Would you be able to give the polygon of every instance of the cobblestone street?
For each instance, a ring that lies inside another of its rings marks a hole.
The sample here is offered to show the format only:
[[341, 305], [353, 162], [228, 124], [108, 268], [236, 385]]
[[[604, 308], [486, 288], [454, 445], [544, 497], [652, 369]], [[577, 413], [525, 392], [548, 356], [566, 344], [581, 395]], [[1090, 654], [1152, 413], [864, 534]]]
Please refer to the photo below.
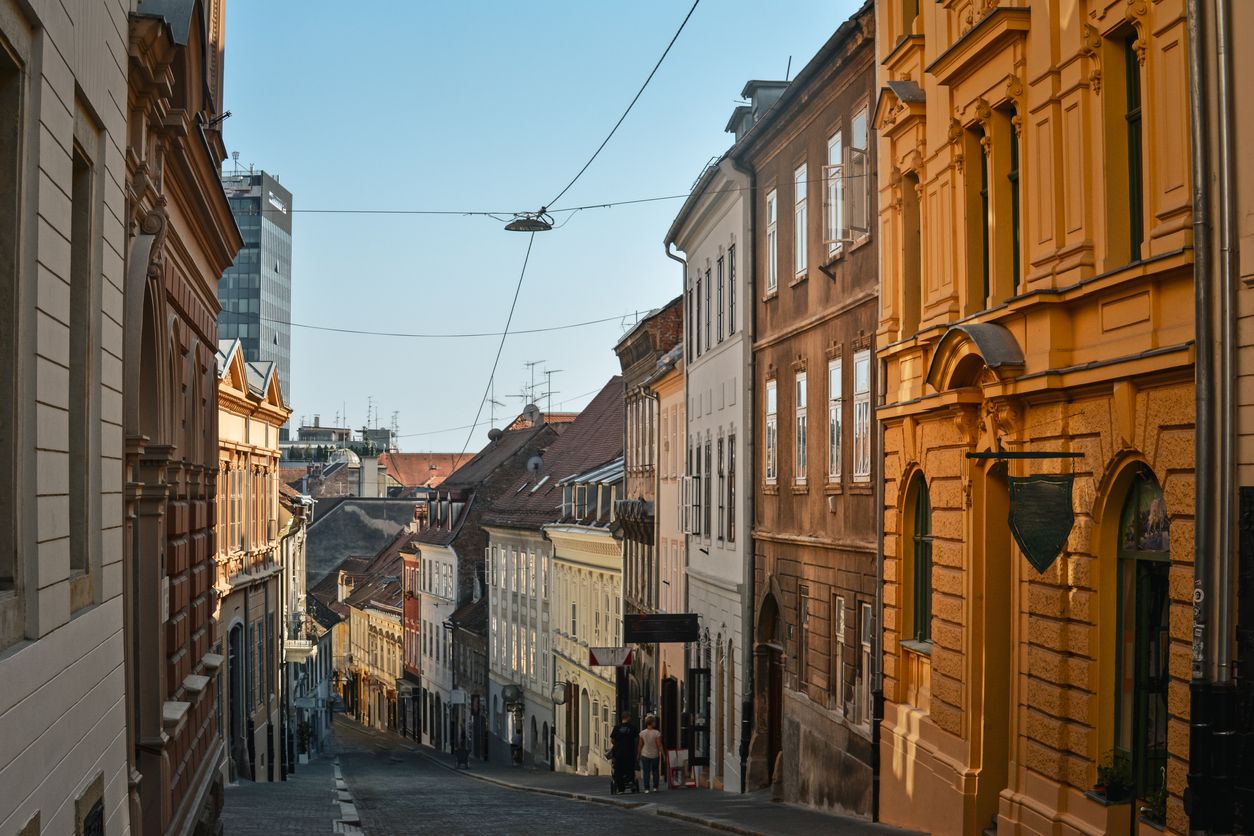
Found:
[[[448, 834], [519, 834], [533, 832], [538, 825], [580, 832], [659, 836], [669, 834], [715, 832], [705, 828], [626, 809], [502, 787], [451, 772], [399, 738], [337, 721], [335, 734], [339, 765], [361, 821], [361, 830], [368, 836], [427, 833]], [[356, 832], [339, 824], [342, 809], [337, 799], [332, 758], [328, 756], [301, 767], [281, 785], [241, 783], [227, 789], [223, 818], [226, 836], [263, 836]]]

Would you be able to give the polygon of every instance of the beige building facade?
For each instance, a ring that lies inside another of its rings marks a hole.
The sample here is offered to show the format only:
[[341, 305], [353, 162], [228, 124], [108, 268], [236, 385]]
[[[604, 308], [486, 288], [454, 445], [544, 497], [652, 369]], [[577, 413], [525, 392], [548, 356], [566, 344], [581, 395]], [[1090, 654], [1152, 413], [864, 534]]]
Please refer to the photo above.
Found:
[[279, 431], [289, 416], [274, 363], [247, 363], [240, 341], [224, 342], [219, 351], [218, 414], [219, 461], [216, 570], [215, 574], [217, 642], [227, 660], [221, 675], [221, 706], [226, 754], [222, 767], [225, 780], [275, 781], [283, 779], [284, 738], [281, 667], [285, 634], [284, 564], [280, 538], [279, 465]]
[[123, 616], [122, 402], [123, 308], [126, 208], [122, 185], [126, 180], [127, 2], [31, 3], [2, 0], [0, 7], [0, 337], [0, 479], [0, 797], [0, 833], [69, 834], [97, 825], [114, 835], [133, 831], [128, 792]]

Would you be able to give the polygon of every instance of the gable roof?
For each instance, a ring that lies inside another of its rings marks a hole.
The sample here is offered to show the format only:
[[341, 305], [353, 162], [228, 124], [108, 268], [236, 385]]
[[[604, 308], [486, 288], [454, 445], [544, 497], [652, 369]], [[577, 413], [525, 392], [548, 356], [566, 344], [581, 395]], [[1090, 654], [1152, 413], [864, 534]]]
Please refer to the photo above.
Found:
[[472, 488], [484, 480], [534, 438], [546, 433], [556, 435], [555, 431], [545, 423], [536, 426], [515, 430], [505, 430], [501, 436], [493, 440], [451, 474], [442, 484], [443, 488], [462, 487]]
[[485, 514], [485, 524], [509, 527], [538, 527], [559, 518], [561, 501], [561, 482], [569, 477], [607, 464], [623, 454], [625, 407], [623, 380], [621, 376], [613, 376], [556, 442], [545, 451], [542, 467], [538, 473], [528, 473], [506, 490], [501, 497]]
[[380, 455], [380, 463], [386, 468], [388, 475], [404, 488], [423, 487], [435, 487], [442, 483], [453, 471], [458, 455], [454, 453], [411, 453], [387, 452]]

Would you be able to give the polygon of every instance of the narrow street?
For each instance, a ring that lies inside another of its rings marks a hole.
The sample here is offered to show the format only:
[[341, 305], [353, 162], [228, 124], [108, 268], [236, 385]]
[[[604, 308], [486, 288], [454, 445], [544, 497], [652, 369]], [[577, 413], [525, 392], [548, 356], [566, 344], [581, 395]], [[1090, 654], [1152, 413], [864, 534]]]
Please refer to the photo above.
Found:
[[[647, 804], [638, 811], [497, 786], [447, 769], [396, 736], [362, 728], [349, 721], [336, 720], [335, 739], [340, 769], [359, 815], [361, 831], [370, 836], [391, 836], [395, 834], [437, 833], [452, 836], [478, 834], [520, 834], [533, 832], [539, 822], [547, 828], [576, 832], [659, 836], [663, 834], [712, 833], [711, 829], [654, 816]], [[243, 783], [227, 788], [223, 818], [226, 836], [278, 836], [355, 831], [335, 828], [339, 816], [331, 755], [299, 768], [298, 773], [279, 786]]]

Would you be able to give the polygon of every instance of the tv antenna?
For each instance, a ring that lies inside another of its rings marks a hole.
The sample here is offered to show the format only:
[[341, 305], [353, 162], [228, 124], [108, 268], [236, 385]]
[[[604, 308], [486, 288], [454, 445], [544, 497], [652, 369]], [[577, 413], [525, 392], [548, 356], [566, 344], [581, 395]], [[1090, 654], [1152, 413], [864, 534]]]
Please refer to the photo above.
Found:
[[545, 376], [545, 393], [546, 413], [552, 413], [552, 403], [551, 398], [554, 393], [560, 393], [560, 390], [554, 390], [552, 387], [552, 376], [563, 371], [562, 369], [551, 370], [546, 368], [543, 372]]
[[527, 361], [523, 363], [527, 367], [530, 377], [530, 382], [526, 390], [529, 399], [534, 400], [537, 387], [535, 370], [536, 366], [544, 364], [546, 360], [538, 360], [534, 361]]

